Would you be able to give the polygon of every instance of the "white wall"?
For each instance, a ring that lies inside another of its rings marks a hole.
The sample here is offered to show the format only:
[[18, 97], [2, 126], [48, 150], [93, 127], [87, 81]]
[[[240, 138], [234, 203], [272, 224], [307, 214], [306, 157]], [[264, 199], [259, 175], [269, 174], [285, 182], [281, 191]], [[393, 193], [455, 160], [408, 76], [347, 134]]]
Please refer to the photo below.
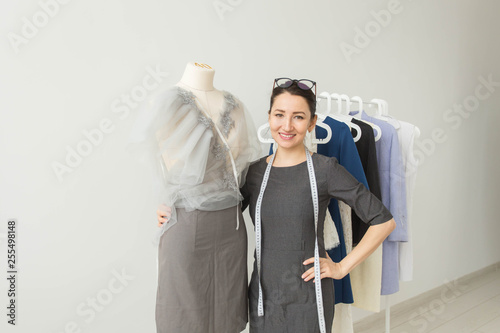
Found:
[[[122, 94], [139, 93], [144, 78], [156, 67], [160, 72], [158, 90], [178, 82], [188, 61], [204, 62], [216, 69], [215, 87], [235, 93], [252, 112], [256, 125], [264, 122], [273, 78], [280, 76], [316, 79], [319, 90], [389, 100], [391, 115], [419, 126], [422, 132], [421, 141], [429, 143], [433, 131], [441, 127], [447, 138], [423, 154], [414, 200], [415, 281], [401, 284], [401, 291], [392, 298], [393, 304], [500, 260], [500, 227], [498, 198], [500, 194], [498, 143], [500, 85], [473, 111], [452, 121], [442, 118], [448, 108], [471, 100], [481, 76], [500, 83], [499, 3], [494, 1], [400, 1], [390, 19], [348, 58], [341, 52], [340, 43], [355, 45], [355, 28], [378, 27], [372, 13], [391, 7], [391, 1], [216, 1], [71, 1], [56, 8], [53, 0], [44, 0], [40, 3], [51, 3], [52, 17], [42, 15], [38, 0], [0, 3], [1, 62], [0, 91], [0, 205], [1, 233], [5, 233], [7, 218], [18, 219], [18, 332], [60, 332], [74, 324], [83, 332], [153, 332], [156, 279], [155, 248], [149, 243], [155, 228], [154, 203], [143, 180], [133, 176], [141, 171], [122, 150], [137, 109], [120, 101]], [[89, 154], [58, 179], [51, 165], [55, 162], [66, 164], [67, 149], [86, 144], [83, 131], [92, 131], [101, 125], [109, 131], [89, 149]], [[5, 238], [1, 238], [1, 269], [6, 272]], [[213, 5], [224, 3], [232, 8], [219, 16]], [[37, 31], [27, 28], [24, 17], [33, 23], [33, 15], [40, 26]], [[130, 280], [115, 283], [114, 275], [124, 271]], [[93, 311], [90, 302], [98, 296], [104, 305]], [[1, 330], [14, 331], [2, 315]], [[364, 311], [355, 311], [355, 320], [367, 315]], [[6, 280], [1, 279], [0, 290], [6, 290]]]

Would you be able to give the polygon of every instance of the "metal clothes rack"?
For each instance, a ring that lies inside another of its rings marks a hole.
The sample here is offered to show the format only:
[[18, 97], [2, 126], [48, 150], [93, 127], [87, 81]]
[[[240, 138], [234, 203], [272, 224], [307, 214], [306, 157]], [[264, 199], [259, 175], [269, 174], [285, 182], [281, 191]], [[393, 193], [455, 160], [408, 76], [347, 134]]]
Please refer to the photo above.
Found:
[[[367, 105], [378, 106], [378, 104], [374, 102], [367, 102], [363, 101], [362, 103], [363, 105]], [[317, 98], [322, 99], [327, 99], [327, 97], [319, 95], [318, 94]], [[333, 96], [331, 96], [331, 98], [337, 100], [341, 99], [341, 97]], [[357, 101], [353, 102], [351, 100], [351, 103], [358, 103]]]

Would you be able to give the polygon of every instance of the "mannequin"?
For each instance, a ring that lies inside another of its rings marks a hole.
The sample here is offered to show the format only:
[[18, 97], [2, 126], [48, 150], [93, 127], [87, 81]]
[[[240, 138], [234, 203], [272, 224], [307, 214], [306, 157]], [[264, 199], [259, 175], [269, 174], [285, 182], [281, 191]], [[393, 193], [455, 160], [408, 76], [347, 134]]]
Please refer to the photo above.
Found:
[[[181, 79], [175, 86], [179, 87], [192, 93], [196, 98], [196, 103], [204, 110], [214, 123], [219, 123], [221, 115], [220, 111], [224, 108], [226, 92], [216, 89], [213, 84], [215, 72], [213, 68], [206, 64], [194, 62], [189, 62], [186, 66], [185, 70]], [[245, 116], [244, 112], [232, 114], [231, 118], [242, 127], [246, 127], [246, 130], [255, 132], [253, 124], [250, 118]], [[226, 140], [231, 150], [233, 158], [237, 158], [240, 152], [239, 151], [238, 137], [233, 134], [235, 133], [230, 133]]]
[[213, 83], [215, 71], [208, 65], [191, 62], [187, 64], [181, 80], [174, 86], [158, 95], [144, 111], [136, 141], [146, 138], [151, 163], [158, 163], [158, 159], [164, 162], [163, 186], [157, 197], [163, 205], [171, 208], [171, 213], [160, 221], [158, 256], [158, 285], [155, 314], [158, 333], [176, 333], [180, 332], [201, 333], [240, 332], [246, 327], [248, 311], [247, 306], [247, 241], [246, 228], [238, 226], [243, 219], [239, 203], [243, 199], [238, 189], [244, 182], [249, 163], [261, 155], [255, 129], [241, 102], [228, 92], [215, 89]]
[[200, 105], [211, 117], [214, 122], [217, 122], [219, 115], [217, 110], [220, 110], [224, 100], [223, 94], [224, 93], [214, 88], [213, 83], [215, 72], [209, 65], [190, 62], [186, 66], [184, 73], [180, 81], [175, 85], [190, 91], [196, 96]]

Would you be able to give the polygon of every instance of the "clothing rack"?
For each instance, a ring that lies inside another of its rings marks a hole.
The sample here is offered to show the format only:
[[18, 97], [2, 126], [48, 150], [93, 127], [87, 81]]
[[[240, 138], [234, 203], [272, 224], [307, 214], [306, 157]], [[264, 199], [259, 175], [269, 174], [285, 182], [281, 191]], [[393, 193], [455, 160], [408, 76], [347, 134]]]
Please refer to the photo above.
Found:
[[[363, 101], [362, 104], [365, 105], [378, 106], [378, 104], [374, 102], [367, 102]], [[320, 94], [320, 95], [317, 96], [318, 99], [327, 99], [327, 97]], [[340, 97], [335, 96], [331, 96], [332, 99], [339, 100], [344, 100]], [[359, 102], [355, 101], [356, 102], [349, 101], [350, 104], [355, 103], [357, 104]]]
[[[385, 312], [385, 331], [386, 333], [390, 333], [390, 295], [385, 295], [385, 301], [386, 305]], [[331, 96], [327, 97], [324, 94], [327, 92], [317, 95], [317, 99], [327, 99], [329, 98], [334, 99], [338, 101], [344, 101], [344, 100], [350, 104], [355, 103], [360, 103], [357, 101], [352, 102], [349, 98], [350, 97], [345, 98], [346, 96], [347, 95], [333, 94], [329, 94]], [[376, 106], [380, 106], [380, 104], [375, 102], [365, 102], [363, 100], [361, 104], [365, 105]], [[378, 99], [379, 102], [382, 99]], [[388, 103], [384, 101], [386, 104]]]

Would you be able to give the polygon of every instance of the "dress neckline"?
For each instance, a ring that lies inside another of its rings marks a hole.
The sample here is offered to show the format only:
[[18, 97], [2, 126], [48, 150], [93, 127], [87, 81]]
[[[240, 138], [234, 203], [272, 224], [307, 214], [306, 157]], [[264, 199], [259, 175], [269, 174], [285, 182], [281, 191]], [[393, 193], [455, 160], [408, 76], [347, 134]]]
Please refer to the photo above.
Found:
[[[272, 165], [271, 167], [274, 169], [288, 169], [297, 167], [308, 164], [307, 163], [307, 158], [306, 160], [297, 164], [289, 166], [276, 166]], [[267, 165], [267, 158], [272, 155], [267, 155], [269, 156], [265, 156], [263, 159], [264, 164]], [[310, 156], [313, 158], [318, 153], [314, 153]]]
[[[233, 94], [224, 90], [220, 90], [223, 95], [223, 102], [218, 111], [215, 111], [220, 115], [217, 122], [221, 128], [223, 134], [227, 138], [231, 129], [235, 127], [235, 121], [231, 118], [231, 113], [240, 106]], [[184, 103], [190, 105], [200, 113], [202, 117], [202, 121], [207, 127], [212, 126], [216, 126], [212, 116], [201, 105], [197, 96], [191, 91], [179, 86], [175, 86], [177, 89], [177, 93], [182, 99]]]
[[[191, 91], [183, 87], [177, 86], [175, 86], [178, 90], [184, 99], [185, 102], [194, 106], [204, 113], [206, 116], [210, 116], [211, 119], [211, 116], [209, 112], [203, 107], [199, 101], [199, 98]], [[223, 90], [221, 91], [223, 95], [224, 96], [222, 105], [218, 108], [218, 112], [219, 114], [223, 112], [226, 108], [228, 105], [228, 101], [226, 96], [231, 93]], [[188, 99], [185, 98], [186, 95]]]

